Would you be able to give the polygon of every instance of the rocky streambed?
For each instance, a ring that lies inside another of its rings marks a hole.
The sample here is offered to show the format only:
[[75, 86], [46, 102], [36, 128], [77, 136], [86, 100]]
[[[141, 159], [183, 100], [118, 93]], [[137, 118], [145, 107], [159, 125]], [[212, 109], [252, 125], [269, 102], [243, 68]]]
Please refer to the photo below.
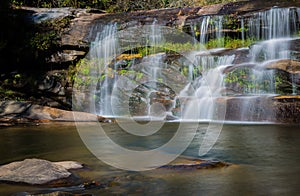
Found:
[[[121, 190], [126, 187], [130, 183], [141, 180], [141, 176], [137, 174], [123, 176], [125, 174], [104, 176], [101, 181], [82, 179], [80, 175], [76, 174], [78, 170], [86, 170], [89, 166], [85, 166], [80, 163], [73, 161], [49, 162], [51, 161], [33, 158], [14, 162], [0, 166], [0, 183], [16, 184], [26, 184], [37, 187], [38, 190], [31, 192], [25, 192], [17, 194], [19, 195], [58, 195], [62, 196], [69, 195], [94, 195], [87, 192], [91, 191], [106, 192], [112, 189]], [[230, 164], [218, 161], [207, 161], [198, 159], [186, 158], [183, 157], [178, 159], [173, 163], [158, 168], [158, 170], [164, 170], [167, 172], [181, 171], [181, 172], [193, 170], [214, 169], [228, 167]], [[91, 167], [89, 170], [93, 170]]]

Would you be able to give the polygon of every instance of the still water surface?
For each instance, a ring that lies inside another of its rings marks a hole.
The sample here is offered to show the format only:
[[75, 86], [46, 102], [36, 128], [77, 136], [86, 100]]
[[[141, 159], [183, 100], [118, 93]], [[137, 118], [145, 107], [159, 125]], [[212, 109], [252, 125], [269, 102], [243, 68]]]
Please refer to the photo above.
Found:
[[[40, 158], [53, 161], [74, 160], [85, 164], [89, 169], [76, 172], [84, 181], [96, 180], [100, 182], [104, 179], [120, 178], [122, 182], [120, 186], [116, 186], [108, 189], [94, 189], [86, 190], [85, 193], [92, 193], [96, 195], [126, 194], [139, 195], [300, 195], [300, 125], [224, 125], [221, 134], [213, 148], [206, 156], [200, 158], [225, 161], [234, 164], [226, 168], [192, 171], [180, 171], [156, 169], [144, 172], [133, 172], [123, 171], [106, 165], [93, 156], [87, 149], [81, 140], [73, 123], [58, 123], [35, 126], [18, 126], [6, 128], [0, 128], [0, 165], [25, 158]], [[166, 123], [159, 133], [153, 135], [145, 140], [141, 140], [122, 132], [117, 124], [103, 124], [107, 133], [115, 142], [133, 149], [151, 149], [156, 148], [171, 138], [177, 129], [179, 123]], [[25, 192], [38, 192], [42, 190], [49, 190], [49, 187], [6, 184], [0, 182], [0, 195], [10, 195]], [[198, 157], [199, 144], [204, 133], [207, 125], [203, 124], [199, 126], [196, 137], [183, 155], [194, 157]]]

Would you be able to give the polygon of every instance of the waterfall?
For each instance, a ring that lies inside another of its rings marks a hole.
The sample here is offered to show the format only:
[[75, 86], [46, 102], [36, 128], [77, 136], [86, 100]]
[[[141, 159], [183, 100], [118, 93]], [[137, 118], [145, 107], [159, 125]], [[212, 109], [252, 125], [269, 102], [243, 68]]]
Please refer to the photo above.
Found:
[[[298, 32], [297, 23], [300, 19], [300, 15], [298, 15], [299, 9], [293, 8], [274, 8], [264, 12], [260, 12], [254, 15], [253, 19], [249, 20], [249, 36], [254, 36], [258, 40], [264, 40], [253, 45], [250, 49], [250, 54], [252, 58], [252, 63], [256, 64], [257, 69], [252, 69], [250, 74], [254, 76], [250, 82], [254, 83], [255, 88], [250, 90], [251, 89], [246, 89], [246, 91], [255, 94], [275, 94], [275, 71], [271, 70], [265, 70], [264, 65], [271, 61], [285, 59], [292, 59], [290, 48], [290, 43], [293, 38]], [[262, 90], [260, 86], [265, 82], [263, 81], [269, 81], [269, 86], [264, 86]]]
[[[261, 117], [263, 111], [259, 110], [261, 102], [255, 102], [259, 97], [261, 101], [269, 96], [277, 94], [276, 89], [276, 71], [273, 69], [266, 69], [265, 66], [276, 61], [287, 59], [293, 59], [291, 53], [290, 44], [298, 32], [299, 28], [298, 24], [300, 19], [299, 11], [300, 9], [292, 8], [276, 8], [255, 14], [252, 18], [248, 19], [248, 36], [261, 41], [254, 44], [250, 48], [251, 63], [256, 66], [249, 71], [250, 76], [248, 82], [253, 85], [249, 88], [248, 86], [244, 88], [244, 95], [251, 95], [254, 97], [249, 97], [245, 96], [242, 100], [241, 119], [251, 121], [255, 121], [263, 117]], [[292, 87], [293, 95], [295, 92], [294, 83], [292, 75]]]
[[250, 19], [249, 24], [248, 23], [249, 29], [248, 36], [253, 36], [258, 40], [268, 40], [276, 38], [289, 37], [293, 36], [294, 33], [297, 33], [297, 14], [299, 18], [299, 15], [296, 13], [299, 12], [299, 9], [293, 8], [279, 8], [275, 7], [270, 10], [262, 12], [260, 12], [256, 14]]
[[[128, 84], [123, 84], [122, 88], [128, 88], [121, 92], [125, 94], [120, 100], [118, 107], [122, 107], [123, 99], [139, 100], [132, 108], [139, 107], [143, 111], [134, 115], [141, 115], [150, 116], [157, 111], [151, 111], [151, 104], [156, 103], [169, 107], [173, 104], [173, 109], [180, 113], [177, 117], [187, 120], [216, 120], [217, 100], [226, 99], [226, 95], [241, 97], [241, 108], [249, 108], [238, 112], [245, 119], [252, 119], [249, 115], [254, 115], [255, 111], [249, 112], [254, 102], [249, 101], [254, 97], [274, 95], [278, 93], [276, 89], [276, 70], [267, 68], [270, 63], [287, 59], [298, 60], [291, 50], [291, 44], [293, 40], [297, 39], [300, 22], [300, 8], [276, 8], [250, 15], [244, 15], [238, 18], [235, 31], [230, 32], [225, 29], [232, 25], [231, 16], [201, 16], [198, 21], [189, 26], [192, 36], [197, 37], [201, 45], [213, 40], [216, 48], [207, 50], [203, 47], [196, 51], [190, 51], [187, 59], [192, 60], [188, 62], [181, 59], [177, 61], [176, 66], [168, 64], [168, 54], [160, 48], [168, 40], [168, 36], [164, 36], [163, 32], [156, 19], [147, 28], [147, 32], [141, 36], [146, 40], [143, 57], [128, 63], [122, 73], [128, 72], [132, 76], [126, 76]], [[103, 116], [114, 116], [112, 107], [113, 91], [117, 81], [120, 77], [120, 60], [116, 59], [121, 42], [116, 35], [117, 31], [117, 24], [109, 24], [105, 26], [95, 26], [89, 37], [95, 38], [91, 44], [91, 48], [88, 59], [98, 65], [98, 72], [94, 70], [92, 74], [96, 75], [99, 79], [94, 93], [96, 97], [94, 102], [96, 107], [96, 113]], [[247, 54], [247, 61], [240, 64], [235, 64], [236, 60], [240, 54], [238, 49], [237, 51], [224, 49], [226, 38], [230, 34], [232, 39], [241, 39], [243, 43], [251, 39], [258, 41], [251, 45], [249, 49], [243, 48]], [[225, 83], [225, 71], [236, 69], [247, 69], [246, 74], [239, 78], [245, 77], [249, 84], [236, 84], [238, 91], [229, 92]], [[180, 88], [176, 95], [165, 93], [171, 90], [162, 85], [169, 83], [170, 76], [166, 77], [165, 74], [173, 69], [181, 71], [180, 77], [186, 76], [186, 81]], [[297, 91], [296, 79], [293, 74], [290, 78], [291, 84], [291, 94], [295, 95]], [[137, 88], [133, 96], [127, 95], [129, 88]], [[130, 53], [136, 54], [131, 49]], [[173, 111], [168, 108], [167, 112]], [[162, 89], [167, 89], [164, 93]], [[139, 79], [136, 78], [139, 73]], [[245, 85], [240, 87], [237, 85]]]
[[[91, 49], [89, 54], [89, 58], [91, 61], [96, 59], [96, 61], [99, 67], [98, 70], [104, 71], [104, 73], [93, 73], [96, 75], [101, 74], [100, 76], [101, 80], [99, 89], [94, 92], [94, 94], [98, 94], [100, 98], [99, 98], [98, 102], [95, 103], [96, 111], [99, 115], [108, 116], [113, 116], [111, 105], [111, 100], [112, 88], [115, 82], [116, 78], [115, 70], [116, 68], [114, 67], [115, 63], [113, 61], [116, 56], [118, 48], [118, 41], [115, 35], [117, 31], [117, 24], [109, 24], [105, 26], [102, 31], [97, 33], [96, 36], [95, 41], [91, 43]], [[113, 65], [113, 67], [109, 66]]]
[[224, 19], [223, 21], [223, 16], [203, 16], [199, 22], [199, 25], [195, 24], [197, 25], [192, 29], [199, 29], [200, 39], [199, 37], [200, 44], [204, 44], [210, 39], [216, 39], [218, 43], [218, 47], [223, 47], [224, 45], [224, 43], [222, 39], [220, 39], [224, 37], [223, 29], [223, 25]]
[[163, 38], [160, 27], [157, 23], [158, 23], [157, 19], [154, 19], [154, 20], [150, 28], [151, 28], [150, 32], [152, 33], [149, 36], [150, 45], [155, 46], [157, 47], [163, 40]]
[[[182, 117], [183, 120], [207, 120], [205, 121], [213, 120], [217, 120], [215, 112], [216, 108], [216, 99], [222, 96], [222, 91], [224, 87], [224, 83], [223, 79], [224, 77], [223, 70], [226, 66], [231, 65], [234, 59], [234, 55], [226, 56], [195, 56], [195, 61], [194, 63], [195, 67], [200, 66], [202, 67], [202, 74], [189, 84], [180, 92], [179, 96], [184, 97], [189, 103], [184, 105], [181, 112], [183, 114]], [[193, 85], [194, 92], [189, 88]]]
[[[149, 54], [151, 55], [145, 57], [142, 64], [147, 64], [149, 70], [151, 71], [146, 74], [150, 74], [150, 77], [152, 81], [156, 82], [160, 80], [162, 78], [161, 73], [161, 69], [163, 68], [159, 67], [163, 64], [162, 60], [163, 54], [153, 55]], [[148, 39], [149, 39], [149, 44], [151, 47], [151, 48], [150, 52], [154, 54], [156, 53], [157, 49], [161, 43], [163, 42], [163, 38], [161, 30], [159, 25], [157, 25], [157, 19], [154, 19], [154, 20], [151, 26], [150, 25], [151, 30], [149, 31], [151, 32]]]

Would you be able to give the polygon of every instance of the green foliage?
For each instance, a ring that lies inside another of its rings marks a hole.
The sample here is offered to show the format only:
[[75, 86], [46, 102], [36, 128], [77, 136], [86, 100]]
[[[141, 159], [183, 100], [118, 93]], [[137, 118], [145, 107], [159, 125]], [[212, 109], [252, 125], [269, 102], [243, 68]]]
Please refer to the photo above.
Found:
[[236, 2], [238, 0], [179, 0], [181, 1], [175, 0], [144, 0], [140, 1], [132, 0], [34, 0], [30, 1], [26, 0], [9, 0], [12, 5], [17, 6], [21, 6], [44, 7], [48, 8], [57, 7], [63, 7], [86, 8], [96, 8], [105, 10], [108, 12], [125, 12], [139, 10], [144, 10], [164, 8], [181, 7], [189, 7], [206, 5], [220, 3]]
[[52, 20], [50, 21], [45, 21], [39, 24], [36, 24], [32, 33], [32, 35], [28, 40], [30, 46], [33, 53], [38, 52], [36, 57], [43, 61], [46, 59], [56, 51], [59, 46], [60, 42], [61, 36], [64, 31], [70, 24], [71, 19], [68, 17], [64, 17], [66, 18]]
[[68, 73], [69, 78], [67, 79], [72, 83], [74, 83], [74, 87], [76, 88], [87, 87], [91, 85], [91, 84], [95, 84], [98, 82], [99, 78], [98, 74], [93, 74], [91, 73], [95, 73], [96, 67], [96, 66], [95, 62], [87, 59], [82, 59], [77, 63], [75, 67], [70, 67]]
[[216, 39], [212, 39], [210, 40], [205, 44], [206, 48], [210, 49], [211, 48], [222, 47], [235, 49], [236, 48], [244, 47], [248, 47], [257, 41], [253, 40], [255, 39], [248, 38], [244, 40], [240, 39], [235, 39], [228, 37], [221, 37], [223, 38]]
[[136, 48], [133, 52], [135, 52], [143, 57], [144, 56], [155, 54], [162, 52], [185, 52], [189, 51], [198, 50], [200, 47], [200, 45], [196, 43], [197, 44], [189, 43], [191, 42], [181, 43], [177, 43], [163, 42], [161, 43], [155, 47], [140, 47]]
[[119, 70], [118, 73], [120, 75], [129, 77], [133, 79], [134, 80], [140, 80], [143, 78], [144, 74], [141, 72], [136, 71], [132, 70], [128, 70], [124, 69], [123, 70]]
[[237, 30], [240, 29], [240, 23], [237, 17], [233, 15], [228, 15], [224, 16], [224, 23], [222, 24], [224, 27], [225, 28], [233, 30]]
[[38, 50], [44, 51], [48, 50], [53, 47], [53, 46], [58, 44], [55, 32], [38, 33], [38, 31], [31, 40], [30, 42], [32, 47]]
[[278, 71], [274, 73], [274, 78], [272, 73], [272, 77], [269, 76], [266, 69], [265, 71], [265, 75], [257, 75], [257, 72], [255, 73], [252, 68], [242, 67], [240, 67], [231, 72], [227, 73], [224, 79], [225, 84], [226, 82], [226, 87], [235, 91], [242, 93], [264, 93], [264, 92], [268, 93], [271, 87], [276, 93], [283, 95], [288, 94], [290, 94], [292, 90], [292, 85], [289, 81], [288, 75], [280, 73]]
[[195, 44], [189, 42], [183, 43], [173, 43], [167, 42], [169, 43], [162, 43], [162, 45], [160, 47], [165, 49], [166, 52], [173, 52], [171, 51], [179, 52], [183, 52], [187, 51], [198, 50], [200, 46], [197, 43]]
[[10, 0], [10, 3], [15, 6], [26, 6], [41, 7], [45, 8], [62, 7], [66, 7], [83, 8], [92, 7], [99, 8], [103, 8], [104, 3], [108, 2], [109, 1], [101, 0], [87, 0], [89, 1], [81, 0], [34, 0], [30, 1], [24, 0]]

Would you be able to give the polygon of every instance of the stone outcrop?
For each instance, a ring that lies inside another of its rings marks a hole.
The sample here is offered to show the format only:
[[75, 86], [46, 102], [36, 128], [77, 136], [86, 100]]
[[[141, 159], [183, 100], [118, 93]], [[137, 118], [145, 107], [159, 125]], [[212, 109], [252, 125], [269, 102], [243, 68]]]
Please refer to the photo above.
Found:
[[225, 115], [226, 120], [231, 121], [270, 122], [278, 123], [299, 124], [300, 122], [300, 101], [299, 96], [277, 96], [273, 97], [263, 96], [249, 96], [245, 97], [230, 97], [223, 100], [220, 100], [219, 104], [222, 105], [226, 102], [226, 117]]
[[268, 69], [278, 69], [283, 71], [288, 72], [292, 74], [299, 74], [300, 72], [300, 62], [295, 60], [287, 59], [283, 60], [280, 60], [268, 63], [268, 64], [264, 66]]
[[8, 101], [6, 102], [0, 102], [0, 123], [16, 123], [39, 122], [74, 122], [74, 115], [81, 117], [76, 119], [76, 121], [88, 122], [92, 122], [99, 121], [104, 122], [109, 121], [102, 117], [92, 114], [83, 112], [69, 111], [43, 106], [31, 104], [30, 102], [20, 102]]
[[36, 159], [26, 159], [24, 160], [11, 163], [4, 165], [0, 167], [0, 181], [15, 182], [19, 183], [36, 184], [44, 184], [48, 183], [52, 181], [66, 178], [70, 177], [72, 173], [67, 170], [72, 169], [78, 169], [83, 167], [82, 164], [75, 162], [51, 162], [46, 160]]
[[171, 26], [181, 28], [187, 27], [192, 23], [199, 20], [200, 17], [204, 15], [213, 15], [217, 14], [222, 15], [239, 15], [246, 14], [250, 15], [254, 12], [267, 10], [275, 6], [284, 7], [296, 6], [300, 7], [300, 2], [290, 2], [282, 0], [274, 2], [269, 0], [261, 2], [262, 1], [245, 1], [225, 4], [221, 4], [189, 8], [174, 8], [132, 12], [126, 13], [119, 13], [115, 14], [96, 12], [92, 10], [86, 9], [58, 8], [54, 9], [34, 8], [23, 8], [29, 11], [34, 11], [30, 14], [34, 22], [40, 22], [49, 19], [64, 17], [72, 17], [70, 28], [69, 26], [61, 38], [61, 48], [62, 50], [52, 55], [51, 62], [64, 62], [73, 61], [78, 57], [83, 57], [88, 50], [90, 42], [94, 40], [97, 32], [101, 30], [104, 25], [113, 22], [119, 22], [119, 29], [123, 29], [140, 25], [148, 25], [152, 24], [154, 20], [157, 20], [157, 24], [165, 26]]

